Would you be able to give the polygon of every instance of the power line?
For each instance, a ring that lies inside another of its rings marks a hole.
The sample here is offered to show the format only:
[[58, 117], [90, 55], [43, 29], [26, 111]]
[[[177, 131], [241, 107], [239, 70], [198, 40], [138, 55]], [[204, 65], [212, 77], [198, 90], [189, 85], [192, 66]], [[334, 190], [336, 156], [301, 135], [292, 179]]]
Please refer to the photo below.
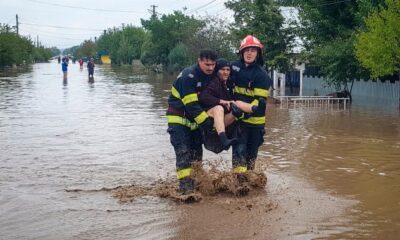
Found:
[[105, 9], [89, 8], [78, 6], [73, 6], [65, 5], [54, 3], [46, 2], [35, 0], [27, 0], [29, 1], [37, 3], [46, 5], [50, 5], [60, 7], [77, 9], [94, 11], [109, 12], [115, 12], [122, 13], [120, 12], [133, 13], [146, 13], [144, 12], [137, 11], [121, 10], [115, 10]]
[[[353, 0], [340, 0], [338, 1], [334, 0], [334, 1], [326, 3], [316, 5], [313, 7], [317, 7], [326, 6], [333, 5], [345, 2], [351, 1]], [[280, 11], [284, 12], [287, 11], [292, 11], [292, 9], [284, 9]], [[296, 8], [297, 9], [296, 7], [292, 7], [292, 8]]]
[[212, 3], [207, 6], [201, 10], [201, 12], [205, 12], [209, 9], [212, 8], [216, 8], [220, 5], [222, 6], [225, 4], [222, 2], [215, 2], [213, 3]]
[[[66, 37], [64, 32], [62, 33], [50, 32], [35, 30], [24, 28], [23, 27], [22, 32], [30, 32], [33, 34], [37, 34], [41, 36], [46, 36], [50, 38], [57, 38], [62, 39], [77, 40], [82, 41], [83, 39], [93, 37], [91, 34], [85, 35], [80, 34], [81, 38], [74, 38], [74, 36], [71, 37], [69, 36]], [[76, 35], [75, 37], [77, 37]]]
[[187, 12], [188, 14], [196, 11], [202, 8], [207, 6], [216, 1], [217, 0], [213, 0], [209, 2], [194, 9]]
[[64, 29], [72, 29], [77, 30], [94, 31], [102, 31], [105, 29], [97, 29], [83, 28], [79, 28], [69, 27], [61, 26], [45, 25], [36, 24], [23, 22], [18, 22], [21, 24], [36, 26], [48, 27]]
[[[55, 34], [60, 35], [60, 32], [52, 31], [45, 31], [40, 28], [42, 27], [36, 26], [31, 26], [25, 25], [24, 28], [27, 31], [37, 32], [51, 34]], [[81, 36], [85, 34], [83, 33], [71, 33], [63, 31], [62, 34], [63, 35], [77, 36]]]

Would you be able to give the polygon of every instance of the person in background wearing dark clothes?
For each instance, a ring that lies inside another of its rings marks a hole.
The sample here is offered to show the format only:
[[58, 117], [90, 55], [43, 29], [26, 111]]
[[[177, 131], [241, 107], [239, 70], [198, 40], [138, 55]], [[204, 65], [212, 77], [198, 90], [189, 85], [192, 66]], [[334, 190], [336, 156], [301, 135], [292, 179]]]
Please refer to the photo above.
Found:
[[92, 79], [93, 77], [95, 65], [94, 63], [94, 59], [92, 58], [90, 58], [90, 60], [87, 64], [88, 71], [89, 77], [89, 79]]

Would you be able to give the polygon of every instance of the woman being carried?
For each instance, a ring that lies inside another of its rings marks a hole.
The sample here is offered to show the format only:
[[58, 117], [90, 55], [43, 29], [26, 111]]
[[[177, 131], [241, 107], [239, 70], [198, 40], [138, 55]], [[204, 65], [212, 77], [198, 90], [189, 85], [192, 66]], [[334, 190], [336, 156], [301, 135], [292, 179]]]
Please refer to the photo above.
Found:
[[[227, 138], [231, 135], [235, 135], [236, 126], [232, 126], [226, 133], [225, 128], [231, 125], [237, 119], [251, 116], [252, 113], [257, 111], [257, 108], [263, 106], [254, 106], [248, 103], [241, 101], [233, 101], [232, 94], [233, 93], [232, 86], [229, 79], [230, 75], [230, 63], [224, 59], [218, 59], [216, 64], [215, 71], [217, 75], [199, 95], [199, 100], [201, 105], [214, 120], [214, 127], [216, 130], [212, 132], [203, 132], [204, 142], [205, 147], [209, 150], [218, 153], [224, 150], [228, 150], [230, 146], [237, 142], [237, 138]], [[215, 141], [212, 140], [215, 139], [215, 132], [218, 134], [219, 144]]]

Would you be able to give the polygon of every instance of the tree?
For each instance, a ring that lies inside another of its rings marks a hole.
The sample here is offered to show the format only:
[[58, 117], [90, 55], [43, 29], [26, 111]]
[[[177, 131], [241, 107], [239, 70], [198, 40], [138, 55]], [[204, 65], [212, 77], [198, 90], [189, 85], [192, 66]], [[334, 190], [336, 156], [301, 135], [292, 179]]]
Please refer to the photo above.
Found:
[[35, 62], [46, 62], [53, 56], [50, 48], [38, 47], [34, 47], [33, 51], [31, 55], [32, 57], [32, 61]]
[[[142, 24], [145, 29], [149, 31], [151, 44], [145, 44], [149, 48], [142, 50], [146, 53], [143, 57], [148, 64], [162, 64], [164, 68], [167, 68], [169, 61], [168, 57], [171, 51], [175, 48], [178, 43], [184, 43], [187, 47], [199, 30], [204, 24], [202, 21], [185, 15], [180, 11], [174, 11], [173, 14], [164, 15], [160, 18], [154, 17], [148, 20], [141, 19]], [[195, 56], [191, 56], [192, 60]]]
[[294, 42], [294, 30], [291, 22], [288, 22], [285, 27], [285, 20], [280, 11], [278, 6], [274, 0], [230, 0], [224, 4], [228, 8], [234, 11], [234, 15], [235, 23], [231, 29], [233, 34], [236, 36], [237, 44], [236, 48], [238, 48], [239, 40], [243, 39], [246, 35], [253, 34], [262, 42], [265, 47], [265, 52], [264, 57], [268, 67], [276, 68], [284, 72], [290, 70], [290, 64], [291, 52]]
[[61, 52], [58, 48], [54, 47], [51, 47], [50, 49], [52, 56], [57, 56], [61, 54]]
[[80, 45], [79, 52], [82, 56], [92, 57], [96, 55], [96, 44], [91, 40], [86, 40]]
[[148, 37], [146, 33], [143, 28], [130, 25], [124, 25], [118, 28], [109, 29], [102, 34], [97, 41], [97, 50], [107, 52], [109, 53], [112, 61], [112, 63], [123, 64], [131, 64], [133, 59], [139, 59], [142, 54], [142, 48], [143, 44], [147, 41]]
[[63, 50], [62, 54], [65, 55], [72, 55], [78, 58], [84, 57], [80, 52], [80, 46], [74, 46]]
[[6, 25], [0, 25], [0, 66], [10, 66], [14, 64], [19, 65], [31, 62], [32, 58], [31, 54], [32, 54], [34, 47], [30, 40], [24, 37], [18, 36], [14, 31], [13, 33], [13, 28]]
[[347, 83], [360, 78], [368, 79], [369, 75], [368, 71], [360, 65], [357, 60], [354, 47], [356, 36], [356, 30], [362, 27], [364, 23], [361, 19], [382, 2], [379, 0], [368, 0], [327, 2], [326, 0], [293, 0], [294, 5], [298, 7], [300, 21], [299, 32], [305, 47], [304, 56], [310, 65], [316, 65], [321, 67], [321, 71], [328, 85], [338, 88], [347, 87]]
[[362, 65], [371, 71], [372, 77], [376, 78], [381, 76], [397, 74], [400, 76], [400, 0], [386, 0], [386, 6], [375, 10], [365, 19], [366, 29], [357, 33], [355, 48], [356, 46], [356, 54], [358, 59]]
[[235, 36], [234, 37], [229, 29], [231, 24], [229, 20], [225, 18], [217, 18], [214, 16], [207, 16], [201, 19], [204, 23], [203, 27], [196, 33], [194, 38], [192, 38], [188, 45], [191, 50], [192, 55], [196, 56], [202, 48], [203, 49], [208, 48], [216, 51], [219, 57], [228, 59], [232, 60], [236, 58], [236, 54], [237, 42]]
[[188, 65], [191, 64], [192, 60], [190, 57], [189, 51], [188, 47], [184, 44], [182, 43], [178, 43], [170, 52], [168, 56], [169, 64], [170, 68], [174, 71], [178, 71], [182, 69]]

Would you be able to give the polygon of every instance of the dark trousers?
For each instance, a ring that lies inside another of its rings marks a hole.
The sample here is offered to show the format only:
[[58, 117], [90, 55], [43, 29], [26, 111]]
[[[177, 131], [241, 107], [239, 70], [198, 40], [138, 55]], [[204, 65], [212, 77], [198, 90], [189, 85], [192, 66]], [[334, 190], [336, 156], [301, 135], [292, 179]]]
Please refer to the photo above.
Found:
[[183, 169], [191, 167], [193, 162], [202, 160], [203, 151], [202, 146], [202, 138], [200, 130], [190, 130], [190, 128], [180, 124], [168, 124], [168, 129], [167, 131], [170, 135], [170, 141], [174, 148], [176, 156], [176, 166], [177, 170]]
[[[207, 150], [211, 151], [217, 154], [223, 151], [224, 150], [224, 146], [223, 146], [219, 136], [218, 137], [218, 133], [214, 130], [200, 130], [203, 136], [203, 140], [204, 146]], [[239, 134], [238, 130], [239, 131], [237, 122], [234, 122], [225, 129], [226, 134], [228, 138], [237, 138]]]
[[239, 130], [240, 128], [240, 133], [238, 137], [238, 143], [232, 146], [232, 164], [233, 168], [241, 166], [243, 167], [247, 167], [248, 170], [253, 170], [254, 168], [256, 159], [258, 154], [258, 150], [264, 141], [263, 137], [266, 131], [262, 128], [248, 127], [250, 126], [240, 123]]

